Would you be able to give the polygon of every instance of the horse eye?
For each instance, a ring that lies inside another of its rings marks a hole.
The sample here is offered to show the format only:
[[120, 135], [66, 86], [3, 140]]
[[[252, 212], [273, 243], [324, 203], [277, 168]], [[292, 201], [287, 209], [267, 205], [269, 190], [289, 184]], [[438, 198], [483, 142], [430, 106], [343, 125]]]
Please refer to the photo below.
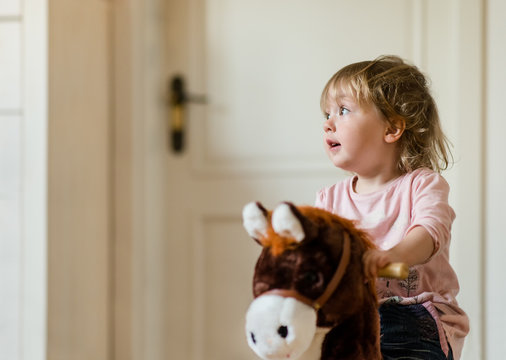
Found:
[[316, 283], [319, 279], [319, 277], [317, 273], [313, 271], [307, 271], [302, 274], [302, 281], [307, 284], [312, 284]]

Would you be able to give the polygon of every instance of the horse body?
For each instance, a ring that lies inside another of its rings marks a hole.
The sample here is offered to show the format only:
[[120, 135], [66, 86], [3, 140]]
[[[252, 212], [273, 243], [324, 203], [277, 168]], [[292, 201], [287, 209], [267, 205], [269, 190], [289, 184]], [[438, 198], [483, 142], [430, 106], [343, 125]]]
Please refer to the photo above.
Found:
[[297, 207], [289, 203], [283, 203], [270, 213], [260, 203], [251, 203], [246, 206], [243, 212], [244, 225], [250, 236], [264, 247], [256, 265], [253, 281], [253, 292], [255, 299], [248, 310], [246, 318], [246, 329], [249, 345], [261, 358], [271, 360], [285, 359], [314, 360], [360, 359], [381, 360], [379, 341], [379, 319], [374, 279], [366, 277], [362, 269], [362, 254], [373, 246], [364, 233], [356, 229], [351, 222], [323, 210], [311, 207]]

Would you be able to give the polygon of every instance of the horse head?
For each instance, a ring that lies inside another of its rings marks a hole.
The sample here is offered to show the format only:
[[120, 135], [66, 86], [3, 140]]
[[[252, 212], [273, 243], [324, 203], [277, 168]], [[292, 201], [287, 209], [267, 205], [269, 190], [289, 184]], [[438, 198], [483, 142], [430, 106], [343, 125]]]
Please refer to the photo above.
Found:
[[[255, 298], [248, 309], [246, 317], [246, 331], [249, 345], [261, 358], [271, 360], [292, 358], [314, 359], [337, 358], [330, 355], [337, 352], [347, 358], [345, 353], [350, 353], [350, 359], [359, 354], [355, 359], [379, 359], [379, 322], [374, 279], [366, 277], [362, 265], [362, 254], [373, 246], [364, 233], [354, 227], [352, 222], [323, 210], [312, 207], [297, 207], [290, 203], [282, 203], [272, 211], [268, 211], [259, 203], [249, 203], [243, 209], [243, 224], [249, 235], [263, 247], [255, 267], [253, 282], [253, 294]], [[358, 341], [365, 341], [358, 350], [351, 347]]]

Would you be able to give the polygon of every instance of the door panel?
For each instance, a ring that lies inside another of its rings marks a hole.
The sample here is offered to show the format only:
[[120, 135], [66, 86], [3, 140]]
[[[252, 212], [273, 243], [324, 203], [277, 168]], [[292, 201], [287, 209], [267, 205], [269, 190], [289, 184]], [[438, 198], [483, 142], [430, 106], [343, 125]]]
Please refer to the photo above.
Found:
[[21, 8], [20, 0], [10, 0], [8, 1], [2, 1], [0, 4], [0, 16], [18, 16], [20, 13], [20, 6]]
[[[244, 358], [244, 348], [246, 343], [242, 322], [236, 319], [243, 319], [246, 311], [245, 305], [251, 300], [251, 287], [249, 281], [245, 281], [243, 269], [253, 269], [260, 246], [252, 240], [244, 238], [244, 231], [239, 217], [220, 216], [216, 215], [210, 216], [203, 215], [197, 219], [193, 228], [195, 232], [194, 257], [194, 298], [195, 304], [194, 309], [193, 336], [195, 340], [194, 357], [198, 358], [221, 359], [226, 358], [237, 359]], [[230, 271], [237, 268], [241, 271]]]
[[[350, 62], [372, 58], [384, 53], [394, 53], [411, 59], [422, 41], [415, 24], [421, 24], [420, 13], [415, 13], [413, 3], [404, 1], [371, 2], [319, 1], [317, 6], [306, 1], [254, 1], [211, 0], [197, 2], [206, 11], [201, 19], [190, 22], [201, 26], [200, 33], [189, 39], [193, 52], [191, 58], [202, 59], [191, 63], [196, 66], [187, 70], [192, 88], [206, 94], [209, 101], [204, 113], [193, 121], [198, 128], [191, 135], [200, 137], [192, 141], [197, 169], [237, 172], [265, 170], [273, 171], [290, 169], [303, 172], [329, 169], [318, 143], [321, 137], [319, 103], [319, 95], [327, 79], [341, 67]], [[369, 27], [357, 26], [357, 19]]]
[[18, 110], [21, 106], [21, 55], [21, 34], [22, 26], [20, 22], [16, 21], [0, 21], [0, 107], [3, 111], [10, 110], [8, 111]]

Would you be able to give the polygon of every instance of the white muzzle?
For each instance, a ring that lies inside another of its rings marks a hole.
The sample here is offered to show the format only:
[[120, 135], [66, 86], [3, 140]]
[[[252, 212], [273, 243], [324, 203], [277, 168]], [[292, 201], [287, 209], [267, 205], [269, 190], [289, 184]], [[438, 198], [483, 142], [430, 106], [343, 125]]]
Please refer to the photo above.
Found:
[[246, 334], [249, 345], [260, 358], [267, 360], [296, 359], [300, 357], [310, 346], [315, 336], [316, 330], [317, 312], [311, 307], [291, 297], [284, 297], [276, 295], [264, 295], [257, 298], [251, 303], [246, 315]]

